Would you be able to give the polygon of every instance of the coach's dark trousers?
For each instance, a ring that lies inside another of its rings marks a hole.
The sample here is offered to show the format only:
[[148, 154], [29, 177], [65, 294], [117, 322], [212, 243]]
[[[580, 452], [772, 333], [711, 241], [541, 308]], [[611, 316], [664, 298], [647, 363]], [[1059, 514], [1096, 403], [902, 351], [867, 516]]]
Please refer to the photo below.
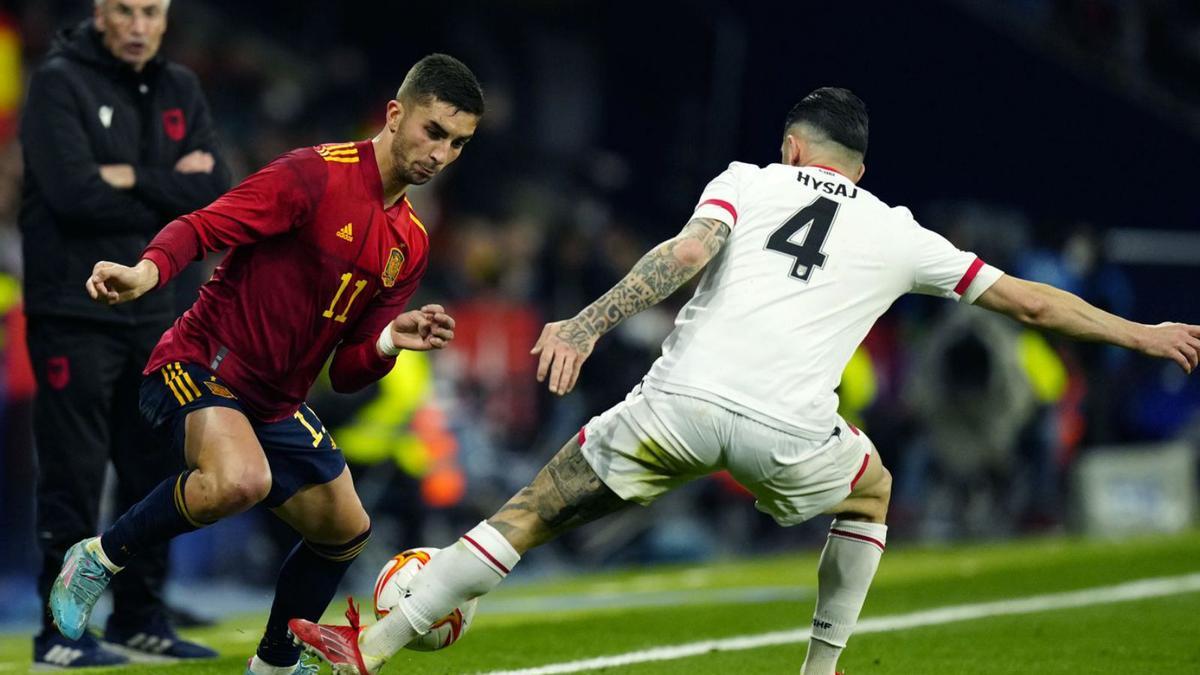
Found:
[[[168, 475], [181, 470], [183, 461], [153, 434], [139, 415], [138, 396], [142, 370], [168, 322], [126, 326], [55, 317], [31, 316], [28, 323], [28, 346], [38, 385], [34, 408], [34, 431], [38, 462], [37, 509], [37, 536], [44, 556], [38, 588], [42, 601], [44, 629], [54, 630], [46, 604], [66, 551], [76, 541], [99, 534], [98, 515], [107, 462], [112, 461], [118, 478], [116, 514], [120, 514], [142, 498]], [[162, 594], [167, 562], [167, 544], [138, 555], [112, 582], [115, 621], [133, 627], [164, 610]]]

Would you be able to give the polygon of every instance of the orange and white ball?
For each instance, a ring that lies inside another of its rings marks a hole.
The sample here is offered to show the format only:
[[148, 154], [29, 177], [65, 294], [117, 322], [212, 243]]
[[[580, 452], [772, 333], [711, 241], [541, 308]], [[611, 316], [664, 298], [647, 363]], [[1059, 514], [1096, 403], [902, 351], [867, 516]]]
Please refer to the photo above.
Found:
[[[382, 568], [375, 583], [373, 602], [376, 619], [381, 619], [396, 607], [407, 589], [410, 581], [417, 573], [440, 549], [427, 547], [405, 550], [391, 559]], [[466, 633], [475, 613], [478, 599], [472, 599], [433, 624], [429, 632], [415, 639], [407, 645], [408, 649], [420, 651], [434, 651], [448, 647], [456, 642]]]

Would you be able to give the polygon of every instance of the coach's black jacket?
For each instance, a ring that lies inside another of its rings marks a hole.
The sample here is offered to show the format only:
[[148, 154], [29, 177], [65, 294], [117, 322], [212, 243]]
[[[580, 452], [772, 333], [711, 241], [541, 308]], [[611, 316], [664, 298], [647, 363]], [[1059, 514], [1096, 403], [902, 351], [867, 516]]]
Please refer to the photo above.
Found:
[[[108, 52], [90, 19], [72, 29], [60, 32], [46, 61], [33, 73], [19, 133], [25, 160], [23, 196], [19, 220], [23, 238], [26, 311], [31, 315], [74, 317], [124, 324], [169, 320], [174, 314], [171, 293], [160, 290], [131, 303], [110, 308], [92, 303], [83, 286], [95, 262], [103, 259], [132, 266], [149, 240], [173, 218], [205, 206], [229, 188], [230, 174], [217, 151], [209, 109], [194, 73], [157, 55], [139, 74]], [[105, 164], [133, 164], [137, 186], [130, 190], [116, 190], [100, 179], [99, 166]], [[172, 169], [181, 156], [199, 148], [213, 154], [216, 163], [211, 173], [182, 174]]]

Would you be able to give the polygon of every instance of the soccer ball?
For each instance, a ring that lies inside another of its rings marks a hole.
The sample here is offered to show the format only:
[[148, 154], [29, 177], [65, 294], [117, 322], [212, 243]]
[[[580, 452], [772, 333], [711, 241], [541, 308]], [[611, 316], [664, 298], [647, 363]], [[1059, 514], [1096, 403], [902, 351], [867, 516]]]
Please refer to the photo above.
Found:
[[[440, 549], [424, 547], [407, 550], [395, 556], [384, 565], [378, 575], [374, 588], [374, 611], [377, 620], [384, 617], [397, 606], [408, 587], [410, 581], [417, 573]], [[418, 651], [433, 651], [443, 649], [457, 642], [467, 632], [476, 610], [477, 599], [471, 599], [433, 624], [429, 632], [411, 641], [406, 648]]]

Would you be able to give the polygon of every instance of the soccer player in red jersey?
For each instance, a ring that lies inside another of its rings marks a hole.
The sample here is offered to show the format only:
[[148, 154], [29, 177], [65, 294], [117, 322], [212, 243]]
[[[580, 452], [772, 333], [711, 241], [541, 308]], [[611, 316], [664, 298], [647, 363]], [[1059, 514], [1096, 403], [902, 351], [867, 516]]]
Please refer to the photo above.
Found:
[[287, 621], [295, 616], [316, 620], [328, 605], [344, 572], [368, 541], [371, 523], [356, 493], [344, 459], [317, 416], [304, 403], [305, 395], [332, 352], [330, 378], [335, 391], [352, 392], [386, 375], [400, 349], [439, 350], [453, 338], [454, 322], [438, 304], [404, 311], [427, 266], [428, 235], [404, 194], [409, 186], [425, 183], [460, 156], [485, 109], [481, 89], [470, 69], [452, 57], [434, 54], [416, 63], [387, 107], [385, 128], [372, 140], [297, 149], [275, 160], [205, 208], [173, 221], [151, 242], [135, 267], [100, 261], [85, 284], [91, 297], [105, 304], [125, 303], [161, 286], [204, 252], [231, 249], [191, 309], [164, 334], [147, 364], [140, 397], [142, 414], [184, 452], [189, 470], [166, 481], [118, 519], [101, 537], [84, 540], [71, 547], [51, 594], [51, 611], [61, 632], [76, 640], [86, 628], [93, 605], [110, 578], [141, 550], [263, 503], [304, 537], [283, 564], [267, 629], [248, 671], [259, 675], [309, 672], [287, 634]]

